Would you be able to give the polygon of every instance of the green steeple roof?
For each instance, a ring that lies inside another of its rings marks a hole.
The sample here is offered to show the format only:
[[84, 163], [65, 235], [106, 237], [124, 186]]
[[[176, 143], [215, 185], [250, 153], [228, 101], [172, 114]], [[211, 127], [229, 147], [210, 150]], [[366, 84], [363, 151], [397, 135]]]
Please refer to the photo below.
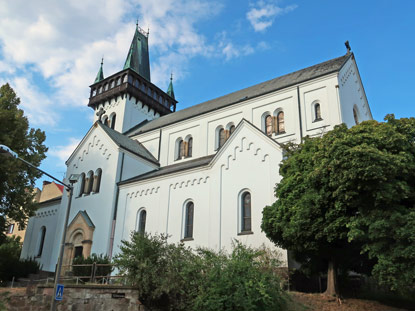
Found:
[[143, 30], [139, 29], [138, 24], [137, 25], [133, 39], [124, 65], [124, 69], [130, 68], [149, 81], [150, 81], [149, 51], [148, 50], [148, 34], [150, 33], [145, 34]]
[[174, 91], [173, 86], [173, 82], [172, 84], [173, 78], [173, 74], [171, 74], [170, 82], [168, 88], [167, 92], [166, 92], [171, 98], [175, 99]]
[[103, 80], [104, 79], [103, 68], [103, 57], [102, 59], [100, 68], [98, 72], [95, 80], [94, 83], [97, 83]]

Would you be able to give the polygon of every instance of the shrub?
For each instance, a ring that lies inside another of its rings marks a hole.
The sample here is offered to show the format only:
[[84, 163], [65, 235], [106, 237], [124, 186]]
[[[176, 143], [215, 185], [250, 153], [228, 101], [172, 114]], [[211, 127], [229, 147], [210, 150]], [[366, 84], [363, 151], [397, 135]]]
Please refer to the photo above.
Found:
[[16, 279], [28, 276], [30, 274], [34, 274], [39, 272], [40, 266], [38, 262], [33, 259], [20, 259], [21, 245], [20, 241], [20, 237], [6, 237], [5, 241], [0, 246], [0, 285], [4, 285], [6, 282], [11, 281], [14, 276]]
[[168, 244], [166, 235], [152, 235], [133, 233], [130, 241], [122, 241], [121, 252], [115, 259], [115, 263], [120, 272], [126, 275], [128, 284], [138, 289], [140, 301], [149, 309], [168, 310], [233, 310], [250, 311], [285, 310], [285, 296], [281, 288], [280, 279], [277, 275], [278, 271], [279, 261], [275, 254], [265, 249], [254, 249], [245, 246], [239, 242], [235, 242], [232, 253], [216, 252], [206, 249], [199, 249], [194, 252], [182, 244]]

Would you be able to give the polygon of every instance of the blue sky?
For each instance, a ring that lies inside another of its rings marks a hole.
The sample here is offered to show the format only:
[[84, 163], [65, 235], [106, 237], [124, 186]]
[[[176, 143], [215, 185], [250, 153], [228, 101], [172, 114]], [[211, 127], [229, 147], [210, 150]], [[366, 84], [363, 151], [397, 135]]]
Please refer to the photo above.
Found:
[[381, 120], [387, 113], [393, 113], [398, 117], [415, 117], [415, 108], [412, 97], [414, 63], [415, 1], [392, 0], [342, 1], [316, 0], [213, 1], [195, 0], [101, 0], [73, 0], [69, 1], [37, 0], [26, 0], [3, 1], [0, 5], [0, 83], [9, 82], [18, 94], [31, 126], [44, 130], [47, 136], [48, 156], [40, 167], [58, 178], [63, 178], [65, 170], [64, 162], [92, 124], [93, 110], [87, 107], [89, 88], [98, 70], [101, 57], [104, 56], [104, 75], [108, 76], [121, 70], [134, 32], [136, 18], [143, 29], [150, 28], [150, 55], [152, 82], [163, 89], [167, 88], [170, 72], [174, 72], [174, 85], [179, 110], [193, 105], [344, 54], [344, 41], [349, 40], [357, 62], [374, 119]]

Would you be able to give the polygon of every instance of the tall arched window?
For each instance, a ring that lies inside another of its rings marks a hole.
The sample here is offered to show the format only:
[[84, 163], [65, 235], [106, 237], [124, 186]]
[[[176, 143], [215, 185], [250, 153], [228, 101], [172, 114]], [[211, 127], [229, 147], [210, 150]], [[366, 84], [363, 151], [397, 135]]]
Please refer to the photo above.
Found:
[[146, 210], [142, 209], [139, 213], [138, 225], [137, 232], [141, 233], [139, 234], [143, 234], [145, 233], [146, 217]]
[[251, 194], [247, 191], [242, 194], [241, 199], [241, 232], [250, 232], [251, 230]]
[[358, 115], [359, 117], [358, 111], [356, 106], [354, 106], [353, 109], [353, 114], [354, 120], [356, 125], [359, 124], [359, 119]]
[[231, 125], [229, 128], [229, 131], [230, 135], [234, 132], [236, 128], [235, 125]]
[[183, 139], [179, 139], [176, 143], [176, 155], [175, 159], [177, 160], [182, 159], [184, 155], [184, 151], [185, 145]]
[[223, 146], [226, 140], [226, 133], [224, 129], [225, 128], [221, 128], [218, 132], [218, 143], [219, 141], [218, 146], [219, 148]]
[[98, 168], [100, 169], [97, 169], [94, 176], [93, 187], [92, 191], [95, 193], [98, 193], [100, 189], [101, 178], [102, 174], [102, 169]]
[[266, 135], [270, 136], [272, 135], [273, 127], [273, 120], [271, 115], [267, 115], [265, 118], [265, 131]]
[[85, 173], [81, 173], [79, 179], [79, 189], [78, 196], [82, 196], [83, 192], [84, 194], [85, 182]]
[[86, 178], [85, 182], [84, 191], [85, 194], [90, 194], [92, 190], [93, 184], [93, 179], [94, 175], [93, 171], [89, 171]]
[[113, 129], [115, 128], [116, 117], [116, 114], [115, 113], [112, 115], [111, 122], [111, 127], [110, 125], [111, 129]]
[[317, 121], [322, 120], [321, 115], [321, 108], [319, 103], [316, 103], [314, 106], [314, 111], [315, 121]]
[[41, 257], [43, 251], [44, 243], [46, 232], [46, 227], [44, 226], [42, 226], [40, 230], [39, 239], [37, 254], [37, 257]]
[[185, 223], [184, 234], [184, 238], [192, 238], [193, 236], [193, 230], [194, 210], [194, 204], [193, 202], [189, 202], [186, 204], [185, 215]]
[[186, 156], [188, 157], [192, 157], [193, 142], [193, 138], [191, 137], [189, 137], [187, 141], [187, 149]]
[[284, 113], [283, 111], [279, 111], [276, 118], [277, 122], [276, 127], [277, 134], [284, 133], [285, 133], [285, 126]]

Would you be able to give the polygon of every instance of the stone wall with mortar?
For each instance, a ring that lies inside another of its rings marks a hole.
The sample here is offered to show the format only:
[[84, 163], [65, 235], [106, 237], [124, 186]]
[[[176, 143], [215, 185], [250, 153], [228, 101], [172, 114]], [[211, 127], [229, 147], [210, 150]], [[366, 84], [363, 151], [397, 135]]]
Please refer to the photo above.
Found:
[[[138, 291], [132, 288], [117, 286], [107, 286], [89, 285], [91, 286], [66, 285], [64, 291], [63, 300], [57, 304], [57, 311], [100, 311], [104, 310], [113, 311], [144, 311], [146, 310], [138, 299]], [[26, 290], [22, 289], [7, 289], [5, 288], [0, 291], [0, 311], [6, 310], [15, 311], [50, 311], [51, 297], [53, 293], [53, 287], [45, 286], [38, 286], [36, 287], [28, 287]]]

